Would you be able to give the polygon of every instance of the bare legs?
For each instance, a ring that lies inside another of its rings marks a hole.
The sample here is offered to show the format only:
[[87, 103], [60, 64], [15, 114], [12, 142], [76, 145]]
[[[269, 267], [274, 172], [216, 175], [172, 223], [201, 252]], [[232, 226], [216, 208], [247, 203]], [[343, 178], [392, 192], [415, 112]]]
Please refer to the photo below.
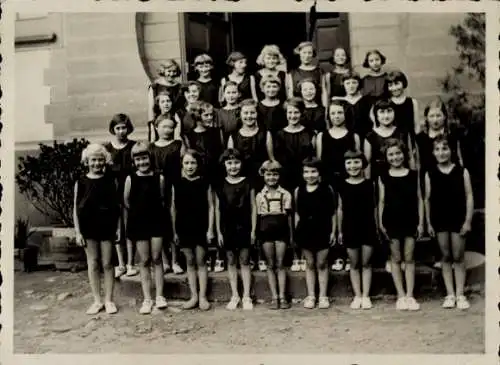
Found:
[[263, 244], [263, 248], [267, 261], [267, 275], [270, 289], [273, 299], [281, 298], [285, 298], [286, 280], [286, 271], [283, 263], [286, 251], [286, 243], [281, 241], [274, 242], [266, 242]]
[[85, 249], [87, 258], [88, 270], [88, 275], [92, 293], [93, 294], [95, 303], [101, 303], [100, 288], [99, 255], [101, 256], [101, 263], [104, 273], [104, 302], [112, 302], [114, 279], [114, 269], [111, 262], [113, 246], [112, 241], [106, 241], [98, 242], [94, 240], [86, 239], [87, 245]]

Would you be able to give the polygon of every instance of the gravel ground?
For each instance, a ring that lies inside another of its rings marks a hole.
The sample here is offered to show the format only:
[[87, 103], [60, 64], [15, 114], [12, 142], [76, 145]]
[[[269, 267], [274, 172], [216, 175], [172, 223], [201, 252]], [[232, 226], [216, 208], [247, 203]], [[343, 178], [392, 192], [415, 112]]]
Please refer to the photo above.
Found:
[[393, 298], [384, 298], [374, 301], [374, 308], [369, 311], [353, 311], [348, 308], [349, 298], [336, 299], [329, 310], [307, 310], [297, 303], [288, 311], [271, 311], [264, 305], [256, 305], [254, 310], [250, 312], [239, 310], [232, 312], [225, 310], [224, 303], [214, 303], [214, 309], [207, 312], [179, 310], [179, 303], [173, 302], [167, 310], [146, 317], [137, 313], [141, 300], [123, 296], [118, 284], [115, 299], [120, 312], [112, 316], [102, 313], [95, 316], [86, 316], [85, 311], [91, 301], [86, 273], [39, 272], [27, 274], [15, 272], [15, 310], [14, 351], [18, 353], [226, 353], [375, 353], [383, 354], [398, 353], [484, 353], [484, 296], [477, 294], [471, 294], [471, 307], [468, 311], [444, 310], [440, 307], [441, 302], [435, 299], [422, 301], [420, 312], [397, 312], [394, 308]]

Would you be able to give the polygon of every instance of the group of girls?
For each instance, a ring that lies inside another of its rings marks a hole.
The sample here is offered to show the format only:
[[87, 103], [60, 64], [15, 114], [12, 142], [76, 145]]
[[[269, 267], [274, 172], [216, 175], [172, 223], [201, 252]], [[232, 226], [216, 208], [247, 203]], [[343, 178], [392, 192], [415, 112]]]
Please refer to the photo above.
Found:
[[[285, 254], [289, 246], [301, 251], [306, 261], [307, 296], [303, 302], [305, 308], [328, 308], [328, 256], [331, 246], [345, 248], [350, 262], [349, 272], [354, 294], [351, 309], [371, 309], [370, 295], [372, 254], [389, 244], [391, 270], [398, 296], [395, 307], [400, 310], [419, 310], [419, 304], [413, 296], [415, 269], [413, 253], [416, 239], [425, 233], [436, 237], [441, 251], [442, 271], [447, 293], [442, 307], [466, 309], [470, 306], [464, 294], [465, 269], [464, 260], [465, 235], [470, 231], [473, 208], [472, 191], [468, 171], [462, 166], [459, 135], [448, 123], [446, 108], [440, 100], [433, 101], [424, 110], [424, 127], [419, 126], [416, 100], [405, 95], [408, 80], [401, 71], [385, 73], [381, 70], [386, 59], [379, 50], [368, 51], [363, 65], [371, 71], [362, 79], [348, 68], [348, 56], [343, 48], [334, 49], [334, 69], [325, 76], [314, 62], [314, 50], [311, 42], [302, 42], [296, 50], [302, 64], [287, 74], [278, 68], [283, 58], [277, 46], [265, 46], [257, 62], [263, 67], [254, 75], [245, 74], [246, 58], [236, 51], [227, 59], [232, 71], [219, 83], [211, 79], [212, 61], [206, 53], [194, 59], [199, 78], [182, 86], [177, 81], [180, 71], [175, 61], [167, 61], [160, 77], [151, 87], [150, 144], [134, 143], [127, 138], [133, 129], [130, 119], [122, 113], [113, 117], [109, 129], [116, 139], [105, 147], [91, 144], [83, 153], [82, 160], [89, 166], [89, 173], [75, 184], [75, 220], [78, 242], [86, 247], [89, 264], [89, 277], [95, 300], [88, 312], [117, 312], [112, 300], [113, 270], [110, 260], [112, 243], [127, 240], [128, 261], [125, 271], [132, 266], [133, 249], [137, 247], [144, 298], [140, 313], [167, 306], [163, 293], [164, 242], [172, 243], [172, 264], [176, 263], [175, 248], [179, 247], [186, 258], [187, 274], [191, 295], [183, 308], [208, 310], [210, 305], [206, 298], [207, 274], [206, 247], [214, 241], [225, 254], [232, 296], [227, 309], [252, 309], [250, 256], [251, 248], [259, 244], [266, 258], [272, 308], [287, 309]], [[100, 299], [97, 252], [100, 247], [105, 275], [105, 302]], [[156, 300], [151, 299], [151, 262], [154, 268]], [[238, 291], [238, 266], [243, 284], [242, 298]], [[319, 296], [315, 294], [316, 279], [319, 285]]]

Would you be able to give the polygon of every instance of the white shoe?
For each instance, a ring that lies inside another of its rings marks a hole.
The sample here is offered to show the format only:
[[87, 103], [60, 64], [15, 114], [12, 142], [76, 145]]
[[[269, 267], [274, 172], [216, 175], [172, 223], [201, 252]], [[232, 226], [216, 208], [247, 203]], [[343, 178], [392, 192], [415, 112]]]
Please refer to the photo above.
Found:
[[224, 267], [223, 260], [218, 259], [215, 261], [214, 272], [220, 272], [224, 271]]
[[350, 308], [353, 309], [361, 309], [362, 305], [362, 299], [359, 297], [354, 297], [350, 305]]
[[138, 270], [132, 265], [127, 265], [126, 270], [125, 276], [134, 276], [138, 274]]
[[172, 264], [172, 269], [175, 275], [176, 274], [180, 274], [184, 273], [184, 271], [177, 263], [173, 263], [175, 264]]
[[406, 299], [406, 297], [399, 297], [396, 302], [396, 309], [399, 310], [408, 310], [408, 303]]
[[304, 300], [303, 304], [304, 308], [309, 309], [313, 309], [315, 306], [316, 302], [316, 298], [313, 296], [307, 296]]
[[438, 262], [435, 262], [433, 266], [434, 268], [438, 269], [442, 269], [442, 264], [439, 260]]
[[242, 306], [243, 310], [251, 310], [253, 309], [253, 305], [252, 301], [250, 297], [244, 297], [242, 300]]
[[118, 278], [122, 276], [127, 273], [127, 268], [124, 266], [117, 266], [119, 267], [115, 267], [115, 278]]
[[469, 308], [470, 308], [470, 304], [465, 296], [461, 295], [456, 298], [456, 306], [458, 309], [465, 310]]
[[408, 310], [413, 311], [417, 311], [420, 309], [420, 305], [416, 300], [414, 297], [407, 297], [406, 300], [406, 302], [408, 306]]
[[228, 304], [226, 305], [226, 309], [231, 310], [235, 310], [238, 306], [240, 302], [240, 298], [238, 297], [232, 297]]
[[267, 265], [265, 261], [261, 260], [259, 260], [258, 265], [259, 271], [267, 271]]
[[318, 308], [321, 309], [328, 309], [330, 306], [330, 302], [328, 297], [319, 297], [318, 302]]
[[360, 300], [362, 300], [361, 307], [362, 305], [362, 309], [371, 309], [372, 307], [372, 303], [370, 298], [368, 297], [364, 297]]
[[157, 296], [155, 302], [155, 307], [158, 309], [163, 309], [167, 308], [168, 305], [166, 299], [162, 296]]
[[153, 306], [153, 301], [148, 299], [145, 299], [143, 302], [141, 307], [139, 311], [140, 314], [149, 314], [152, 312]]
[[345, 271], [348, 272], [349, 272], [351, 267], [350, 262], [346, 262], [344, 268]]
[[301, 269], [299, 262], [299, 260], [298, 259], [294, 259], [292, 263], [291, 270], [293, 272], [299, 272]]
[[332, 270], [335, 271], [341, 271], [344, 267], [344, 260], [340, 259], [336, 259], [334, 264], [331, 267]]
[[442, 305], [442, 307], [447, 309], [452, 308], [454, 308], [456, 304], [456, 300], [455, 296], [451, 295], [447, 295], [449, 296], [446, 296], [444, 301]]

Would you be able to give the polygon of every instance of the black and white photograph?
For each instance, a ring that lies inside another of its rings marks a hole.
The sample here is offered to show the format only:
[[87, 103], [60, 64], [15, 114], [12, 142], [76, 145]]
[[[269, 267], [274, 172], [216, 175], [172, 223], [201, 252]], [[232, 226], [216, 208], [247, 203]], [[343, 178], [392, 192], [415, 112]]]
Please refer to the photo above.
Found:
[[363, 354], [480, 355], [486, 353], [486, 242], [497, 244], [496, 234], [486, 240], [486, 12], [333, 12], [312, 2], [300, 12], [248, 12], [201, 12], [225, 7], [200, 4], [198, 12], [75, 12], [53, 10], [45, 13], [18, 10], [15, 14], [13, 93], [15, 97], [14, 117], [13, 320], [13, 354]]

